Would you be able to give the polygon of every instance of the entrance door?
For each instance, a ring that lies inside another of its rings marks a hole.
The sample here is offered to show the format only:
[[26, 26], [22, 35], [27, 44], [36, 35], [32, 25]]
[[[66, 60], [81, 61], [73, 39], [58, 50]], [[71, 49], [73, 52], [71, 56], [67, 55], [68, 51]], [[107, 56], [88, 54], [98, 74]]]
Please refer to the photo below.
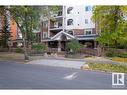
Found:
[[66, 47], [66, 41], [61, 41], [61, 50], [64, 51], [65, 51]]
[[66, 35], [63, 34], [61, 37], [61, 50], [64, 51], [65, 51], [66, 43], [67, 39]]

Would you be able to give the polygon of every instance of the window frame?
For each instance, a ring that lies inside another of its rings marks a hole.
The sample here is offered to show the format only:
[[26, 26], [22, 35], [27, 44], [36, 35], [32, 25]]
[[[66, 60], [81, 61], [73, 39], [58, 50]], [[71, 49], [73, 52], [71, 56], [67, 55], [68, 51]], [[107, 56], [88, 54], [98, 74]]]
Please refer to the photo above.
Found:
[[87, 19], [85, 19], [85, 24], [88, 24], [89, 22], [89, 20]]
[[[73, 9], [73, 7], [68, 7], [67, 10], [67, 14], [71, 14], [71, 13]], [[70, 9], [69, 10], [69, 8], [70, 8]]]
[[[72, 30], [67, 30], [69, 31], [67, 33], [71, 35], [74, 35], [74, 31]], [[72, 32], [72, 34], [70, 33], [69, 32]]]
[[90, 6], [85, 6], [85, 12], [91, 11], [92, 9], [92, 7]]
[[90, 29], [84, 29], [84, 34], [87, 35], [92, 35], [92, 28], [88, 28]]
[[[67, 26], [73, 25], [73, 19], [68, 19], [67, 22]], [[71, 22], [68, 21], [71, 20]], [[71, 24], [70, 25], [70, 23], [71, 23]]]
[[[43, 32], [43, 38], [48, 38], [48, 33], [47, 32]], [[46, 35], [46, 36], [45, 37], [45, 35]]]
[[47, 28], [48, 26], [48, 22], [43, 22], [43, 27]]

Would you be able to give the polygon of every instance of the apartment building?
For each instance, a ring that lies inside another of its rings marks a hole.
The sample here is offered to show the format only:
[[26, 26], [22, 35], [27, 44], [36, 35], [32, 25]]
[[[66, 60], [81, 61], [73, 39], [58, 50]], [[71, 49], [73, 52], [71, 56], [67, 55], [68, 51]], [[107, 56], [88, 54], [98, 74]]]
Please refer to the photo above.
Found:
[[11, 40], [13, 44], [14, 47], [18, 46], [22, 46], [23, 45], [22, 42], [22, 34], [16, 23], [13, 18], [11, 18], [10, 22], [10, 26], [11, 38], [12, 36]]
[[96, 30], [95, 23], [93, 23], [91, 19], [92, 15], [92, 6], [59, 6], [59, 11], [56, 13], [52, 15], [50, 19], [44, 19], [40, 22], [42, 23], [41, 30], [39, 33], [37, 33], [39, 40], [40, 41], [46, 45], [48, 49], [57, 49], [58, 52], [64, 51], [66, 46], [66, 43], [70, 41], [72, 39], [77, 39], [80, 43], [84, 45], [84, 47], [95, 48], [97, 47], [97, 44], [95, 40], [98, 35], [97, 34]]
[[[22, 36], [21, 32], [17, 26], [17, 25], [13, 18], [11, 17], [9, 12], [7, 12], [7, 16], [6, 17], [8, 26], [8, 30], [7, 28], [8, 32], [7, 30], [6, 32], [10, 33], [10, 38], [7, 40], [11, 40], [8, 42], [13, 46], [18, 46], [16, 45], [21, 46], [22, 44]], [[2, 16], [0, 16], [0, 36], [2, 32], [2, 30], [4, 30], [5, 23], [4, 19], [6, 19]]]

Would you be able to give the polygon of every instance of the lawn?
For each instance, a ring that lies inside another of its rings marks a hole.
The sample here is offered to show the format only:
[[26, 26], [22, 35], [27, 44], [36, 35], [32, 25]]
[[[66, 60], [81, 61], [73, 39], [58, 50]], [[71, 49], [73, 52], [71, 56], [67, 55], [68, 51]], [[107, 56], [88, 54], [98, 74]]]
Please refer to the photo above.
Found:
[[127, 63], [127, 58], [114, 57], [113, 56], [112, 61], [120, 62]]
[[7, 52], [0, 52], [0, 60], [10, 61], [23, 62], [24, 60], [24, 55], [19, 53]]
[[[5, 61], [14, 61], [22, 63], [23, 63], [27, 62], [24, 60], [24, 54], [22, 53], [8, 52], [0, 52], [0, 60]], [[30, 60], [28, 61], [41, 59], [44, 57], [42, 56], [29, 56]]]
[[127, 66], [119, 64], [108, 64], [104, 63], [106, 64], [102, 63], [87, 63], [89, 66], [91, 70], [96, 70], [108, 72], [116, 72], [123, 73], [127, 73]]

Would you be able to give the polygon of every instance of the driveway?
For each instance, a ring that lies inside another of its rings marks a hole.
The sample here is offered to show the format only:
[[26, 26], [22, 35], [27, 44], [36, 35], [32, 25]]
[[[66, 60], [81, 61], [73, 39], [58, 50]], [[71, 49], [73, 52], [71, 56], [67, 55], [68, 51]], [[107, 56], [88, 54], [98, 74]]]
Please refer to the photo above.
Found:
[[82, 65], [83, 66], [85, 63], [85, 61], [83, 60], [71, 60], [67, 59], [69, 60], [65, 59], [67, 60], [59, 59], [39, 59], [41, 60], [36, 60], [28, 62], [27, 64], [34, 64], [38, 65], [36, 64], [41, 65], [49, 66], [62, 67], [69, 68], [80, 69]]

